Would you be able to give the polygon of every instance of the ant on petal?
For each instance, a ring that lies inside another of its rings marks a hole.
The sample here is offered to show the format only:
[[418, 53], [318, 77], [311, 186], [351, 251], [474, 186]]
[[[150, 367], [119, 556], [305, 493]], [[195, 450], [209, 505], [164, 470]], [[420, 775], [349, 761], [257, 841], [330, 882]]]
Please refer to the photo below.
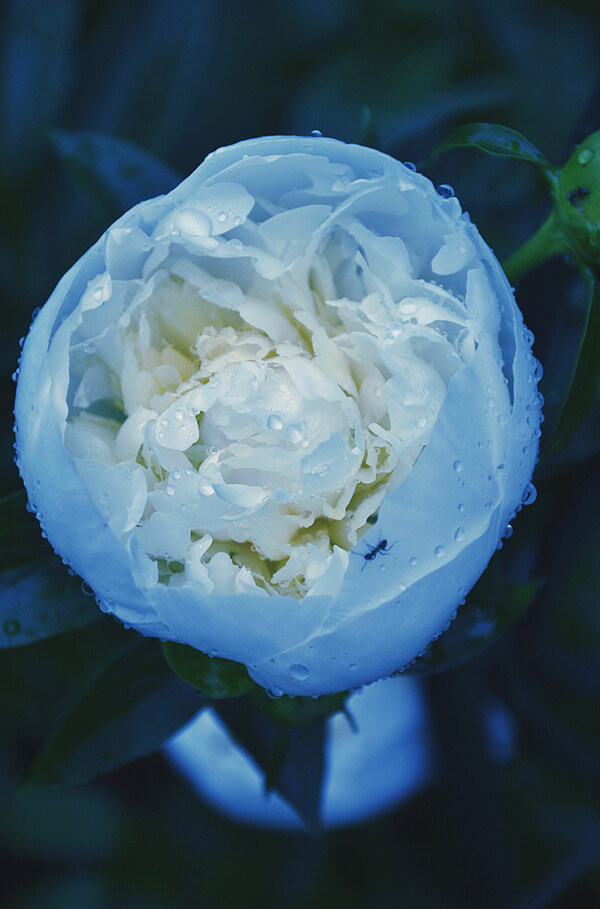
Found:
[[359, 555], [365, 560], [361, 570], [364, 570], [368, 562], [372, 561], [379, 553], [386, 554], [397, 544], [395, 542], [388, 546], [388, 541], [384, 538], [380, 538], [379, 542], [374, 546], [370, 547], [367, 543], [368, 549], [367, 554], [359, 553], [354, 554]]

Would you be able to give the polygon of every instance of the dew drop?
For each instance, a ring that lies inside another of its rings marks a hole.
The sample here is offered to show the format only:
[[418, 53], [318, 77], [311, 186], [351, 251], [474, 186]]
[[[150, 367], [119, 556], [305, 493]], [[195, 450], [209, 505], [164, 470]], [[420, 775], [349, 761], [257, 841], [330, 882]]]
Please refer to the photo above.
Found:
[[448, 184], [440, 184], [437, 188], [437, 193], [444, 199], [448, 199], [454, 197], [455, 193], [453, 187]]
[[454, 541], [459, 542], [463, 540], [465, 536], [465, 531], [464, 527], [460, 526], [456, 529], [456, 530], [454, 534]]
[[318, 129], [312, 129], [309, 134], [311, 137], [318, 138], [322, 137], [322, 132]]
[[585, 166], [592, 160], [595, 154], [593, 150], [589, 148], [585, 148], [579, 152], [577, 158], [579, 165]]
[[355, 663], [351, 663], [349, 666], [350, 671], [354, 671], [353, 672], [357, 670], [357, 664]]
[[282, 429], [283, 422], [280, 416], [276, 414], [271, 414], [267, 419], [267, 429], [277, 431]]
[[17, 635], [21, 632], [21, 627], [19, 622], [15, 619], [8, 619], [3, 622], [2, 626], [6, 635], [10, 637]]
[[413, 315], [418, 309], [418, 305], [413, 302], [406, 301], [399, 305], [399, 310], [404, 314], [409, 315]]
[[456, 473], [460, 473], [463, 469], [463, 465], [461, 461], [459, 460], [455, 460], [453, 464], [453, 468]]
[[307, 679], [310, 673], [308, 667], [302, 664], [294, 664], [290, 666], [290, 673], [293, 678], [299, 681]]
[[171, 496], [175, 493], [175, 488], [171, 485], [167, 485], [165, 489], [165, 491], [166, 495]]
[[198, 482], [198, 490], [202, 495], [207, 496], [214, 494], [214, 490], [213, 486], [209, 480], [205, 477], [201, 477]]
[[304, 433], [304, 424], [300, 423], [292, 423], [287, 426], [284, 432], [286, 440], [291, 444], [298, 444], [302, 440]]
[[391, 322], [387, 328], [386, 335], [389, 340], [394, 340], [401, 336], [403, 332], [403, 327], [400, 323], [396, 322]]
[[503, 539], [509, 539], [513, 534], [513, 528], [511, 524], [508, 524], [505, 530], [503, 535]]
[[441, 558], [443, 557], [445, 553], [445, 548], [441, 545], [439, 545], [435, 547], [434, 553], [437, 558]]
[[414, 567], [418, 562], [418, 559], [414, 556], [409, 559], [409, 564]]
[[82, 591], [85, 596], [91, 597], [95, 596], [95, 594], [92, 588], [84, 581], [82, 581], [81, 585], [81, 589]]
[[523, 494], [522, 503], [524, 505], [530, 505], [534, 503], [537, 497], [537, 490], [533, 484], [529, 484], [525, 489]]
[[406, 162], [403, 162], [404, 167], [414, 172], [418, 171], [415, 163], [408, 161], [404, 161]]
[[222, 211], [218, 214], [217, 218], [219, 222], [225, 222], [227, 219], [227, 214], [223, 211]]
[[276, 699], [280, 698], [283, 694], [283, 690], [275, 686], [270, 689], [266, 689], [267, 696], [272, 699]]

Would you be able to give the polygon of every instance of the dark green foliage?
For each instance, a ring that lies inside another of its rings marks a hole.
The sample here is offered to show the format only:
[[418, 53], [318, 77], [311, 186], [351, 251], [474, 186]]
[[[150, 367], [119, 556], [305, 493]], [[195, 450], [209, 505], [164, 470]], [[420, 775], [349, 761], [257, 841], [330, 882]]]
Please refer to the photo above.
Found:
[[26, 497], [24, 492], [17, 492], [0, 500], [0, 648], [16, 647], [79, 628], [100, 620], [101, 614], [92, 597], [85, 594], [80, 577], [69, 574], [42, 537], [39, 524], [26, 509]]

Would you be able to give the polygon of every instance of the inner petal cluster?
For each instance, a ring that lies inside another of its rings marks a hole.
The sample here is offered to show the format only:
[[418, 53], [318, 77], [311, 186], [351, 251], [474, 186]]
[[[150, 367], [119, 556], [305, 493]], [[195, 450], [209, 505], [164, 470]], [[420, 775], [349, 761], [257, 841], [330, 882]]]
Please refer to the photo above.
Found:
[[[470, 361], [477, 344], [463, 299], [415, 272], [401, 240], [384, 236], [356, 217], [316, 233], [319, 241], [292, 252], [276, 230], [243, 216], [229, 217], [227, 237], [211, 235], [210, 206], [195, 210], [188, 205], [170, 215], [154, 234], [154, 265], [146, 263], [141, 278], [113, 280], [108, 272], [91, 283], [81, 306], [81, 323], [71, 345], [71, 382], [65, 443], [111, 530], [135, 553], [150, 560], [158, 584], [198, 584], [203, 590], [233, 593], [255, 589], [301, 597], [320, 592], [333, 574], [343, 572], [349, 553], [376, 518], [383, 497], [404, 479], [428, 442], [453, 374]], [[314, 220], [323, 221], [325, 205], [304, 208]], [[440, 228], [438, 247], [444, 255], [448, 245]]]

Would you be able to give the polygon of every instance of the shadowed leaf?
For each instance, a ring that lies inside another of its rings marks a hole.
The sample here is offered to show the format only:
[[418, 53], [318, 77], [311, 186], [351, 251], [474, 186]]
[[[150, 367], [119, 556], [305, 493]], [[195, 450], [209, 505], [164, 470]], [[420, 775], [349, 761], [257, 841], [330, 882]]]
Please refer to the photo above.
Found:
[[23, 788], [79, 784], [93, 779], [115, 768], [154, 752], [201, 708], [202, 702], [197, 694], [173, 676], [156, 642], [137, 639], [119, 651], [112, 663], [100, 673], [83, 696], [70, 710], [36, 759]]
[[102, 615], [92, 598], [83, 594], [81, 578], [69, 574], [41, 535], [39, 524], [26, 508], [25, 492], [17, 492], [0, 499], [0, 648], [17, 647], [83, 627], [99, 620]]

